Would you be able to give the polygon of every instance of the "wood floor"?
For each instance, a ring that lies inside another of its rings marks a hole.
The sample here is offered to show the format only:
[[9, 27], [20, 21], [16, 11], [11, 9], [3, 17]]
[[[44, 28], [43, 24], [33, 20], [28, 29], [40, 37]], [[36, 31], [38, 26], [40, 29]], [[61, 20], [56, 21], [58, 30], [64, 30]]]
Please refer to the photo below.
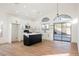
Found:
[[3, 56], [54, 56], [58, 55], [59, 56], [64, 56], [62, 55], [67, 56], [78, 56], [78, 54], [77, 45], [73, 43], [64, 42], [56, 41], [50, 41], [44, 40], [43, 42], [35, 44], [31, 46], [24, 46], [22, 42], [18, 42], [9, 44], [4, 44], [0, 45], [0, 55]]

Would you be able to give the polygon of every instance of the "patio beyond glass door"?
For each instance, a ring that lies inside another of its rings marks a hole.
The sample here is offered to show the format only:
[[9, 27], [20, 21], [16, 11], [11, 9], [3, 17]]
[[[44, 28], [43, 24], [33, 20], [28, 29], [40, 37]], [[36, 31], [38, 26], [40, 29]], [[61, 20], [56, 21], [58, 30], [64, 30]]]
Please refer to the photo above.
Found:
[[54, 40], [61, 40], [61, 36], [62, 38], [61, 33], [61, 24], [54, 24]]
[[71, 29], [71, 24], [69, 23], [58, 23], [54, 24], [54, 36], [53, 34], [54, 40], [61, 41], [65, 41], [70, 42], [71, 40], [71, 32], [70, 27]]

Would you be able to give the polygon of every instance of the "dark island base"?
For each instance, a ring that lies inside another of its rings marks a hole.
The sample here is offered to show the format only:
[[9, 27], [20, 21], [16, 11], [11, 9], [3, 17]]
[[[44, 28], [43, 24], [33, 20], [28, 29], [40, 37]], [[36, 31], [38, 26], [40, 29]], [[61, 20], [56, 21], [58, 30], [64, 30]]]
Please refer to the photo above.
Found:
[[40, 34], [36, 34], [38, 35], [29, 35], [29, 37], [28, 37], [25, 35], [24, 34], [23, 44], [27, 46], [29, 46], [37, 43], [42, 42], [42, 35]]

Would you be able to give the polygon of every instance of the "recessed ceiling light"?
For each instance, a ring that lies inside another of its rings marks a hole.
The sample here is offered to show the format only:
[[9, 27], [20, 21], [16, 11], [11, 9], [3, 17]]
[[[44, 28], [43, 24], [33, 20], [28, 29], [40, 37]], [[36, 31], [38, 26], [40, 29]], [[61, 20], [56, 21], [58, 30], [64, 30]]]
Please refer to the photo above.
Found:
[[22, 6], [25, 8], [26, 8], [26, 5]]

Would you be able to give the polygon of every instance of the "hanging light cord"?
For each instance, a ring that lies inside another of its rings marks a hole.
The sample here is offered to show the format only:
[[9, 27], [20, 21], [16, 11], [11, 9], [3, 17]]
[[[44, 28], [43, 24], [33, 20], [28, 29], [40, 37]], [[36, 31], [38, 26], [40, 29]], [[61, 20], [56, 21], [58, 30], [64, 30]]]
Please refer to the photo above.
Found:
[[59, 12], [58, 7], [59, 9], [58, 2], [57, 5], [57, 16], [59, 16]]

